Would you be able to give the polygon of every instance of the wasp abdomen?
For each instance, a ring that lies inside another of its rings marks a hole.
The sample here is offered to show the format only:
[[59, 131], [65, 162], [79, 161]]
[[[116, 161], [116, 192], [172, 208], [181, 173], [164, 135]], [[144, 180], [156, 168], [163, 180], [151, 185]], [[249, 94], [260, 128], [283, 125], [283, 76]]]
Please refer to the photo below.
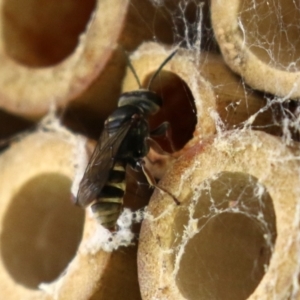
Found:
[[[108, 229], [114, 229], [116, 224], [116, 222], [120, 214], [122, 207], [122, 203], [99, 202], [95, 202], [91, 207], [95, 217], [101, 225]], [[122, 199], [121, 200], [123, 203]]]
[[102, 189], [100, 194], [95, 203], [91, 205], [92, 212], [93, 212], [95, 217], [101, 225], [108, 229], [114, 229], [118, 218], [122, 209], [123, 203], [123, 199], [125, 191], [126, 184], [125, 183], [125, 170], [123, 162], [117, 162], [114, 166], [110, 173], [108, 181]]

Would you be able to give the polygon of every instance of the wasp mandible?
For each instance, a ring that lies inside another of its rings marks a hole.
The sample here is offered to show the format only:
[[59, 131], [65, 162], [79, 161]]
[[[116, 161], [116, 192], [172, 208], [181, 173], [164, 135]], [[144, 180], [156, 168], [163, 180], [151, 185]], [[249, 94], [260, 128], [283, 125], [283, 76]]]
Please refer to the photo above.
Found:
[[163, 123], [153, 131], [150, 131], [148, 120], [149, 116], [158, 112], [162, 105], [162, 98], [157, 94], [150, 90], [152, 82], [166, 64], [176, 54], [177, 50], [174, 50], [165, 60], [160, 66], [151, 78], [147, 89], [142, 89], [140, 82], [133, 67], [129, 60], [129, 66], [135, 77], [139, 85], [139, 90], [122, 93], [118, 101], [118, 107], [105, 121], [103, 130], [80, 183], [76, 203], [82, 207], [86, 207], [91, 204], [91, 209], [98, 221], [106, 228], [111, 230], [115, 230], [117, 220], [121, 212], [123, 204], [123, 200], [126, 184], [125, 185], [126, 166], [130, 165], [133, 169], [142, 168], [148, 180], [149, 179], [143, 166], [143, 158], [149, 153], [149, 147], [147, 140], [153, 135], [161, 135], [166, 133], [168, 126], [167, 122]]

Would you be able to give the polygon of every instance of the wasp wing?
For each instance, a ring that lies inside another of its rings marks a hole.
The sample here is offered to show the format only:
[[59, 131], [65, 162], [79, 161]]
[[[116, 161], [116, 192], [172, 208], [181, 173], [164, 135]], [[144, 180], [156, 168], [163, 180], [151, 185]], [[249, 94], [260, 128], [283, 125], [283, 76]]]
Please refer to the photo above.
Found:
[[109, 174], [115, 163], [118, 151], [121, 145], [130, 129], [132, 125], [132, 121], [129, 121], [123, 124], [120, 127], [117, 132], [110, 136], [105, 128], [101, 135], [94, 151], [90, 159], [82, 179], [79, 185], [78, 196], [77, 194], [76, 204], [83, 206], [85, 206], [89, 204], [98, 197], [102, 189], [108, 180]]

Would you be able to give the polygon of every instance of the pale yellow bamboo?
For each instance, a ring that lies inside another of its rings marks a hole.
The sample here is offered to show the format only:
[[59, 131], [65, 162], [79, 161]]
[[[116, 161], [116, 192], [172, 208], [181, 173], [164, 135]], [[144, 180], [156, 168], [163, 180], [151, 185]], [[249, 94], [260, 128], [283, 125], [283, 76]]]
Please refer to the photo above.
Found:
[[[277, 135], [279, 131], [273, 123], [272, 111], [267, 108], [267, 103], [262, 94], [257, 92], [253, 92], [242, 83], [239, 77], [234, 74], [226, 65], [220, 55], [211, 53], [192, 51], [180, 48], [174, 57], [164, 67], [151, 89], [156, 92], [161, 93], [163, 100], [162, 110], [166, 111], [164, 117], [170, 117], [172, 130], [174, 139], [181, 138], [184, 133], [176, 130], [180, 127], [190, 128], [186, 125], [196, 120], [192, 131], [194, 138], [198, 139], [213, 134], [218, 120], [211, 113], [216, 112], [223, 124], [221, 130], [247, 126], [257, 126]], [[144, 88], [146, 88], [150, 78], [172, 50], [166, 51], [164, 47], [154, 43], [144, 43], [131, 56], [132, 63]], [[138, 85], [132, 73], [128, 67], [123, 86], [123, 91], [132, 91], [138, 89]], [[191, 107], [191, 102], [194, 102], [194, 110], [187, 111], [186, 107]], [[172, 126], [172, 115], [173, 119], [173, 129]], [[162, 117], [160, 121], [165, 121]]]
[[0, 80], [0, 108], [33, 119], [45, 114], [53, 103], [60, 107], [64, 107], [72, 100], [76, 108], [101, 117], [106, 115], [116, 104], [126, 63], [126, 58], [120, 46], [130, 51], [136, 48], [143, 40], [152, 39], [154, 34], [159, 40], [166, 42], [172, 42], [171, 16], [161, 7], [156, 7], [148, 1], [109, 1], [68, 1], [63, 4], [57, 1], [49, 3], [32, 0], [28, 2], [23, 6], [17, 1], [1, 1], [0, 46], [0, 59], [1, 63]]
[[[166, 115], [179, 115], [181, 119], [177, 118], [174, 123], [175, 127], [181, 120], [184, 127], [195, 118], [195, 125], [192, 131], [194, 138], [198, 139], [215, 133], [215, 120], [210, 116], [211, 111], [216, 110], [215, 96], [212, 88], [209, 82], [198, 73], [197, 64], [195, 53], [180, 48], [174, 57], [166, 64], [152, 87], [152, 91], [157, 92], [163, 91], [162, 96], [163, 100], [162, 110], [166, 110]], [[167, 50], [164, 46], [149, 42], [151, 43], [145, 43], [136, 50], [131, 57], [132, 64], [144, 88], [146, 88], [151, 77], [163, 62], [174, 49]], [[123, 85], [123, 91], [131, 91], [139, 89], [137, 83], [131, 71], [127, 68], [127, 73]], [[185, 107], [190, 107], [194, 105], [195, 109], [187, 116], [185, 113]], [[172, 128], [174, 131], [174, 137], [176, 140], [176, 129]], [[193, 138], [189, 143], [194, 143]], [[164, 93], [164, 87], [167, 89]]]
[[183, 154], [158, 184], [182, 202], [178, 207], [167, 193], [155, 191], [148, 207], [148, 215], [142, 226], [138, 256], [139, 280], [143, 299], [207, 299], [211, 298], [224, 299], [287, 299], [293, 294], [296, 300], [299, 296], [297, 286], [299, 267], [299, 217], [298, 213], [299, 201], [299, 163], [292, 148], [287, 147], [277, 138], [263, 132], [249, 131], [233, 131], [221, 136], [212, 137], [192, 147]]
[[107, 299], [111, 297], [122, 298], [125, 289], [129, 289], [128, 295], [133, 299], [140, 299], [137, 280], [136, 263], [136, 248], [130, 247], [113, 252], [104, 252], [98, 244], [102, 237], [99, 231], [99, 226], [88, 208], [85, 214], [83, 209], [75, 206], [71, 201], [71, 185], [75, 175], [75, 165], [77, 165], [78, 143], [81, 138], [72, 134], [61, 127], [52, 126], [50, 131], [45, 132], [41, 130], [25, 137], [20, 141], [15, 143], [5, 152], [0, 157], [0, 201], [0, 298], [9, 300], [22, 299], [65, 299], [97, 299], [97, 295], [101, 295], [101, 299]]
[[215, 35], [225, 60], [231, 69], [242, 76], [247, 84], [253, 88], [287, 98], [299, 98], [300, 94], [299, 51], [299, 9], [293, 1], [248, 1], [234, 0], [229, 2], [222, 0], [213, 0], [211, 3], [211, 13], [212, 23]]

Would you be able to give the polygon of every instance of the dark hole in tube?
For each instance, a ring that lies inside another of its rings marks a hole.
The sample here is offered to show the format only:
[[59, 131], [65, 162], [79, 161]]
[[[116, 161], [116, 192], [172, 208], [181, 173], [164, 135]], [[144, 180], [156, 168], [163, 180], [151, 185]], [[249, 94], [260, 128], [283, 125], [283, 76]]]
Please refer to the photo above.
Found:
[[59, 63], [73, 52], [77, 45], [79, 40], [80, 34], [84, 32], [96, 4], [96, 0], [81, 0], [77, 1], [67, 0], [62, 1], [32, 0], [23, 1], [17, 0], [5, 0], [2, 9], [1, 20], [3, 29], [2, 36], [6, 53], [14, 60], [24, 65], [31, 67], [46, 67]]
[[[198, 232], [192, 236], [184, 247], [184, 252], [179, 263], [179, 270], [176, 275], [176, 283], [182, 294], [186, 299], [211, 299], [234, 300], [248, 299], [263, 278], [271, 257], [276, 238], [276, 217], [271, 197], [265, 188], [252, 175], [236, 172], [223, 172], [215, 175], [213, 179], [206, 180], [197, 193], [199, 197], [192, 218], [198, 221]], [[187, 204], [182, 206], [175, 219], [174, 224], [172, 249], [177, 249], [182, 242], [181, 238], [190, 218]], [[173, 257], [175, 263], [178, 251], [176, 250]]]
[[[173, 152], [173, 150], [180, 150], [193, 136], [193, 135], [197, 121], [196, 109], [192, 93], [187, 84], [177, 75], [171, 72], [162, 70], [153, 82], [151, 89], [163, 98], [163, 105], [160, 111], [155, 115], [150, 117], [149, 121], [151, 129], [155, 128], [164, 121], [168, 121], [170, 123], [171, 135], [171, 139], [175, 149], [170, 146], [170, 141], [164, 136], [155, 139], [165, 151]], [[146, 88], [150, 79], [153, 74], [149, 74], [143, 85]]]
[[12, 200], [4, 218], [2, 232], [0, 238], [1, 256], [7, 271], [16, 282], [30, 289], [36, 289], [41, 282], [51, 282], [57, 278], [64, 270], [75, 255], [82, 236], [82, 230], [84, 219], [84, 210], [78, 208], [71, 204], [70, 197], [71, 180], [63, 175], [52, 173], [47, 173], [32, 179], [24, 185]]

